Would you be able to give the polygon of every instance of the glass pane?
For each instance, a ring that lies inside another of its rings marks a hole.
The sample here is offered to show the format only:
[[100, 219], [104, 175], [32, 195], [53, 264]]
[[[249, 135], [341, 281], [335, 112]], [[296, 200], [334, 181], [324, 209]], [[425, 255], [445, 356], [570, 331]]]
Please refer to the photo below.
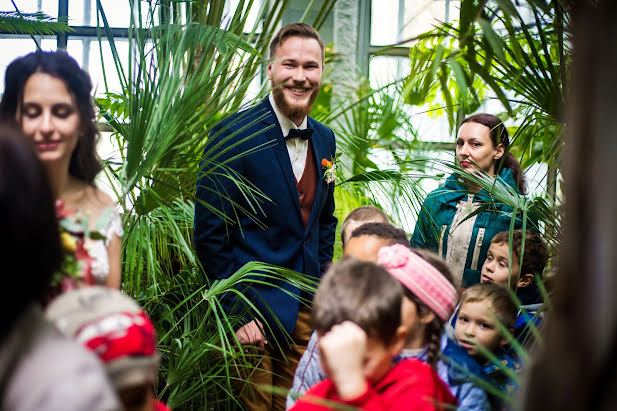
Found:
[[[312, 3], [313, 4], [312, 8], [307, 17], [306, 22], [312, 24], [315, 20], [318, 14], [318, 13], [324, 2], [323, 0], [316, 0], [313, 2], [309, 2], [305, 0], [291, 0], [288, 7], [283, 16], [281, 24], [284, 25], [291, 23], [300, 21], [305, 12], [308, 5]], [[334, 38], [334, 31], [333, 27], [334, 17], [333, 18], [334, 13], [330, 13], [319, 30], [320, 37], [324, 41], [326, 45], [332, 42]]]
[[547, 188], [547, 178], [548, 166], [543, 163], [537, 163], [530, 166], [525, 172], [525, 176], [528, 194], [530, 197], [545, 195]]
[[388, 56], [376, 56], [371, 58], [369, 64], [370, 81], [372, 86], [377, 87], [381, 87], [396, 80], [400, 79], [408, 75], [410, 71], [409, 60], [407, 57]]
[[[419, 106], [412, 106], [404, 104], [402, 108], [406, 111], [412, 120], [412, 124], [417, 133], [418, 139], [422, 141], [433, 142], [442, 142], [446, 143], [455, 142], [449, 130], [447, 119], [444, 115], [445, 113], [437, 107], [427, 105]], [[371, 86], [375, 88], [382, 87], [391, 82], [409, 75], [409, 60], [405, 57], [383, 56], [376, 56], [371, 58], [369, 65], [369, 69]]]
[[4, 79], [7, 66], [16, 58], [27, 54], [36, 50], [35, 42], [30, 38], [14, 38], [0, 37], [0, 41], [2, 45], [2, 53], [0, 53], [0, 94], [4, 92], [5, 84], [5, 79]]
[[[17, 0], [15, 2], [20, 12], [25, 13], [34, 13], [38, 11], [41, 11], [47, 15], [53, 17], [58, 17], [58, 0]], [[5, 11], [15, 11], [15, 7], [11, 1], [12, 0], [0, 0], [0, 10]]]
[[[245, 25], [244, 30], [246, 32], [251, 32], [255, 28], [255, 24], [258, 23], [258, 18], [261, 16], [265, 17], [266, 13], [262, 14], [263, 0], [255, 0], [252, 4], [247, 16]], [[240, 0], [226, 0], [225, 10], [223, 19], [221, 27], [227, 27], [231, 19], [236, 11], [239, 4]], [[260, 33], [261, 29], [261, 25], [257, 28], [256, 32]], [[247, 5], [249, 4], [245, 4], [245, 9]]]
[[440, 22], [451, 21], [458, 18], [458, 13], [460, 6], [460, 0], [372, 0], [371, 15], [371, 45], [381, 46], [395, 44], [415, 37], [431, 29]]
[[[69, 3], [69, 21], [71, 25], [82, 26], [97, 26], [97, 15], [96, 0], [71, 0]], [[101, 0], [102, 7], [110, 27], [128, 27], [131, 9], [129, 0]], [[147, 3], [141, 6], [147, 9]], [[102, 18], [99, 25], [103, 26]]]
[[371, 15], [370, 44], [380, 46], [393, 44], [397, 42], [399, 28], [397, 23], [398, 19], [399, 0], [372, 0]]
[[[114, 62], [110, 46], [108, 41], [102, 41], [100, 48], [98, 40], [90, 41], [88, 57], [88, 71], [92, 79], [94, 89], [98, 96], [106, 92], [103, 71], [107, 80], [107, 84], [110, 92], [121, 92], [121, 85], [117, 71]], [[128, 69], [128, 40], [116, 39], [115, 44], [124, 71]], [[101, 62], [101, 49], [103, 55], [103, 59]]]

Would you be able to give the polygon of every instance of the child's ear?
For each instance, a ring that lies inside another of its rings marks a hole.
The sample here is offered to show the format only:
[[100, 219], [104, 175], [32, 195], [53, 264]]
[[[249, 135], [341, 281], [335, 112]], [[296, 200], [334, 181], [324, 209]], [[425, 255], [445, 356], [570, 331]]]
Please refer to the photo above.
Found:
[[399, 355], [403, 348], [405, 344], [408, 331], [407, 327], [401, 324], [397, 329], [392, 339], [388, 349], [393, 357]]
[[[502, 347], [506, 345], [510, 342], [510, 338], [507, 336], [502, 336], [499, 346]], [[514, 334], [514, 328], [507, 329], [512, 337]]]
[[534, 280], [534, 275], [530, 273], [525, 273], [527, 274], [521, 274], [517, 283], [517, 288], [523, 288], [528, 286], [531, 285]]

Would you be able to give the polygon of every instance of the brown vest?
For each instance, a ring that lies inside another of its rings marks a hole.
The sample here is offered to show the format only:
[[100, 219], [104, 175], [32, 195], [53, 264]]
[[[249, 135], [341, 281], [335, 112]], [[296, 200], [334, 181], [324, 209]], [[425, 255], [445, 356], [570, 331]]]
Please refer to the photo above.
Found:
[[318, 176], [318, 174], [311, 143], [309, 139], [306, 161], [303, 173], [299, 181], [296, 180], [302, 218], [305, 228], [307, 226], [315, 198]]

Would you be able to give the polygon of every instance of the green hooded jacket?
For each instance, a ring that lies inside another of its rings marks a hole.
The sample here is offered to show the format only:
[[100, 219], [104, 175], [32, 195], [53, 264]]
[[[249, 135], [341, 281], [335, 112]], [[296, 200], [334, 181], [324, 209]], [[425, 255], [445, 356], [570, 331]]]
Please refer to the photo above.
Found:
[[[448, 177], [444, 186], [440, 187], [428, 194], [422, 206], [410, 243], [412, 247], [428, 249], [438, 253], [441, 257], [446, 258], [448, 247], [448, 234], [457, 210], [457, 204], [462, 200], [468, 200], [471, 194], [473, 203], [481, 203], [481, 205], [488, 205], [488, 209], [481, 211], [477, 215], [471, 236], [469, 240], [469, 246], [461, 283], [461, 287], [465, 288], [480, 282], [480, 272], [487, 255], [492, 239], [497, 233], [510, 230], [513, 208], [496, 203], [488, 191], [483, 189], [477, 193], [470, 193], [457, 174], [453, 173]], [[499, 180], [512, 187], [516, 190], [516, 185], [510, 168], [503, 168], [499, 174]], [[528, 229], [537, 230], [538, 222], [530, 215], [526, 225]], [[517, 214], [515, 224], [516, 229], [522, 228], [522, 216]], [[461, 273], [452, 273], [456, 278], [460, 278]]]

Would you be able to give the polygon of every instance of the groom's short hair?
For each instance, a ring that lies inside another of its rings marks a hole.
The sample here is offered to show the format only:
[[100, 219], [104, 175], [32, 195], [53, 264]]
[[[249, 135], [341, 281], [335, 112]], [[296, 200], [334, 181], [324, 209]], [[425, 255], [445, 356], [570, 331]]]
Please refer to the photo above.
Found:
[[283, 43], [289, 37], [294, 37], [312, 38], [318, 41], [322, 52], [322, 61], [324, 57], [325, 43], [320, 37], [316, 29], [305, 23], [291, 23], [282, 27], [274, 37], [270, 45], [270, 58], [273, 58], [279, 45]]

